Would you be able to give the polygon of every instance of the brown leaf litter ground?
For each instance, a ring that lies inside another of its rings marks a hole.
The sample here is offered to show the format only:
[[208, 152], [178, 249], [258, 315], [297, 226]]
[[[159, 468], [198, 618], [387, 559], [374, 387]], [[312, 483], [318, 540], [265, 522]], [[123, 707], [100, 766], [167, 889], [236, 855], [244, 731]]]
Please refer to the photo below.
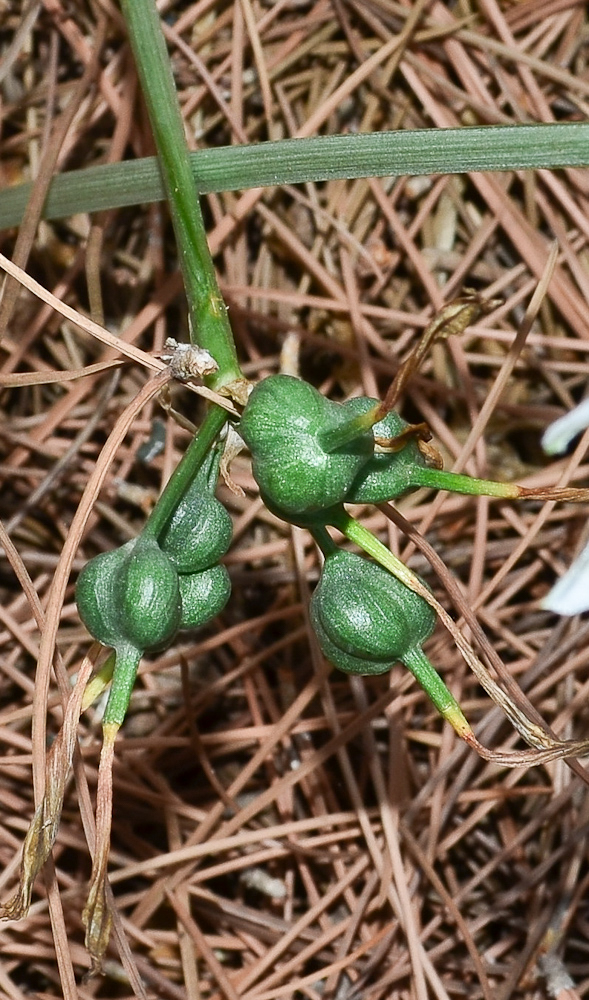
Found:
[[[80, 922], [90, 867], [88, 842], [100, 741], [99, 711], [86, 711], [79, 726], [80, 752], [54, 852], [55, 872], [38, 879], [29, 918], [0, 926], [1, 996], [255, 1000], [406, 1000], [575, 998], [589, 995], [588, 804], [586, 785], [563, 763], [510, 771], [482, 761], [458, 742], [405, 671], [354, 681], [327, 669], [310, 642], [304, 611], [320, 565], [309, 536], [270, 517], [258, 499], [246, 455], [232, 465], [242, 497], [220, 488], [236, 527], [227, 563], [233, 580], [233, 599], [216, 623], [143, 663], [130, 712], [117, 745], [111, 879], [120, 918], [103, 977], [84, 982], [89, 963]], [[585, 395], [589, 368], [589, 182], [586, 170], [335, 182], [206, 197], [208, 231], [245, 371], [253, 380], [280, 369], [299, 371], [333, 398], [385, 392], [406, 353], [437, 308], [469, 286], [502, 303], [457, 343], [436, 347], [402, 400], [404, 416], [428, 423], [447, 466], [528, 485], [586, 483], [585, 443], [563, 460], [547, 460], [539, 445], [544, 427]], [[391, 0], [185, 0], [164, 4], [170, 52], [193, 148], [319, 133], [587, 118], [589, 98], [587, 4], [571, 0], [398, 3]], [[129, 360], [122, 368], [63, 383], [17, 385], [2, 390], [0, 514], [48, 615], [59, 613], [58, 652], [72, 679], [90, 645], [73, 603], [74, 577], [87, 558], [135, 536], [189, 436], [156, 400], [146, 406], [116, 454], [75, 559], [63, 610], [46, 607], [50, 583], [82, 492], [112, 425], [150, 375]], [[398, 502], [399, 510], [436, 547], [508, 670], [552, 729], [564, 737], [588, 735], [589, 624], [541, 611], [539, 602], [586, 537], [584, 508], [433, 495], [423, 491]], [[34, 3], [0, 0], [1, 43], [14, 58], [2, 68], [1, 185], [66, 169], [152, 154], [153, 148], [118, 10], [109, 0]], [[18, 259], [47, 289], [137, 347], [157, 353], [168, 335], [186, 339], [186, 315], [166, 210], [158, 205], [25, 226]], [[0, 564], [0, 898], [14, 891], [20, 847], [33, 811], [33, 769], [41, 774], [45, 747], [38, 713], [31, 739], [39, 630], [27, 597], [4, 556]], [[1, 374], [77, 370], [116, 355], [24, 290], [1, 307], [12, 314], [1, 347]], [[427, 649], [487, 745], [518, 746], [518, 739], [469, 674], [448, 635], [440, 627]], [[445, 584], [380, 511], [366, 508], [357, 515], [426, 579], [450, 611]], [[542, 309], [518, 358], [509, 354], [528, 302], [543, 273], [554, 240], [559, 257]], [[62, 694], [53, 677], [48, 685], [47, 738], [51, 742], [62, 720]], [[198, 423], [200, 403], [184, 389], [163, 401]], [[364, 65], [397, 34], [402, 43], [367, 73]], [[164, 429], [165, 450], [151, 461], [142, 446]], [[47, 894], [62, 899], [62, 922], [50, 927]], [[2, 233], [0, 250], [12, 256], [16, 233]]]

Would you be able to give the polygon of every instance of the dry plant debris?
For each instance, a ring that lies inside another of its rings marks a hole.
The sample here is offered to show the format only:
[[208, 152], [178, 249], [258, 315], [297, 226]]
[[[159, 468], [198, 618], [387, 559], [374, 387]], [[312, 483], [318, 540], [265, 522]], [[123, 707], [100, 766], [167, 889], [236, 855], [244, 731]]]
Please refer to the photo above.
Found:
[[[305, 532], [280, 526], [259, 504], [245, 454], [232, 463], [233, 490], [220, 488], [235, 521], [235, 541], [227, 560], [235, 597], [215, 626], [144, 664], [115, 758], [111, 881], [119, 915], [104, 978], [87, 981], [81, 915], [90, 868], [88, 844], [99, 748], [99, 710], [86, 711], [51, 870], [38, 880], [29, 918], [0, 926], [0, 994], [10, 997], [150, 998], [387, 1000], [409, 998], [571, 999], [589, 994], [586, 785], [562, 762], [507, 772], [468, 753], [404, 672], [363, 681], [330, 673], [310, 644], [305, 609], [318, 572], [318, 557]], [[584, 397], [589, 371], [589, 182], [583, 170], [550, 173], [364, 180], [210, 196], [204, 201], [210, 236], [246, 374], [254, 379], [279, 369], [300, 372], [336, 399], [359, 392], [383, 397], [408, 349], [436, 309], [467, 285], [502, 301], [459, 342], [437, 347], [404, 393], [403, 414], [412, 422], [426, 421], [448, 466], [533, 486], [585, 483], [587, 434], [570, 456], [548, 461], [539, 447], [544, 427]], [[392, 0], [204, 0], [165, 4], [169, 46], [193, 148], [299, 135], [465, 124], [582, 119], [589, 113], [588, 8], [581, 0], [397, 3]], [[115, 456], [78, 550], [62, 611], [46, 605], [52, 577], [80, 498], [110, 429], [148, 377], [136, 362], [60, 383], [55, 373], [109, 363], [116, 354], [23, 290], [4, 297], [0, 378], [35, 373], [2, 389], [0, 516], [34, 587], [25, 591], [5, 556], [0, 567], [0, 706], [1, 896], [13, 891], [22, 841], [34, 810], [32, 772], [38, 786], [46, 749], [61, 725], [63, 702], [89, 648], [72, 599], [75, 575], [88, 557], [134, 536], [189, 436], [151, 399]], [[584, 508], [420, 494], [397, 506], [439, 553], [509, 672], [554, 731], [567, 738], [587, 736], [588, 623], [541, 611], [540, 600], [585, 542]], [[7, 0], [2, 7], [1, 185], [38, 177], [40, 202], [50, 171], [152, 154], [152, 146], [117, 8], [109, 3], [29, 5]], [[164, 206], [26, 224], [0, 236], [0, 247], [48, 289], [135, 347], [160, 356], [168, 336], [186, 340], [186, 313]], [[518, 742], [440, 628], [428, 649], [485, 742], [510, 747]], [[365, 521], [421, 574], [451, 611], [445, 585], [381, 510], [366, 509]], [[558, 262], [537, 320], [517, 358], [509, 351], [555, 242]], [[59, 614], [57, 678], [34, 676], [44, 614]], [[199, 403], [187, 390], [174, 387], [164, 407], [198, 423]], [[164, 419], [164, 451], [146, 462], [141, 456]], [[61, 903], [61, 920], [50, 926], [48, 898]]]

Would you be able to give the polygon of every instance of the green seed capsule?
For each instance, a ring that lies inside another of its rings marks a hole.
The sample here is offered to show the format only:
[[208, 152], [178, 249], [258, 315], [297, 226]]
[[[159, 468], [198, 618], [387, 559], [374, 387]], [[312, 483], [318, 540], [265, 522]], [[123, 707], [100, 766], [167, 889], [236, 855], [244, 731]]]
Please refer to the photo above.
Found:
[[352, 655], [337, 646], [329, 637], [323, 628], [322, 621], [316, 602], [312, 600], [310, 607], [310, 619], [320, 647], [325, 657], [340, 670], [348, 673], [365, 676], [382, 674], [389, 671], [393, 664], [389, 657], [381, 660]]
[[160, 548], [155, 539], [139, 537], [116, 584], [121, 606], [121, 619], [126, 640], [138, 649], [151, 650], [164, 646], [172, 640], [180, 625], [181, 607], [178, 572], [169, 558]]
[[254, 476], [262, 494], [274, 508], [284, 513], [286, 519], [297, 520], [297, 516], [311, 514], [342, 502], [363, 465], [369, 460], [373, 452], [374, 440], [370, 430], [360, 433], [346, 444], [329, 451], [322, 442], [322, 435], [347, 423], [351, 415], [350, 409], [345, 405], [328, 400], [309, 384], [288, 375], [275, 375], [265, 379], [255, 387], [244, 410], [239, 430], [252, 455]]
[[99, 554], [88, 562], [79, 575], [76, 587], [76, 600], [81, 620], [94, 638], [105, 645], [114, 647], [124, 639], [124, 630], [121, 618], [121, 608], [117, 588], [118, 581], [136, 541], [133, 540], [115, 550]]
[[80, 617], [93, 637], [104, 644], [115, 648], [132, 647], [142, 652], [160, 647], [171, 640], [179, 627], [181, 608], [177, 570], [153, 539], [146, 539], [141, 536], [116, 550], [98, 555], [85, 566], [79, 577], [76, 589], [76, 597]]
[[230, 544], [232, 532], [232, 521], [226, 509], [214, 496], [219, 463], [218, 457], [214, 452], [211, 459], [205, 463], [181, 500], [160, 539], [161, 548], [167, 554], [181, 574], [198, 572], [214, 565], [226, 552]]
[[204, 624], [222, 611], [230, 597], [231, 587], [229, 575], [224, 566], [217, 565], [198, 573], [181, 575], [179, 581], [182, 609], [180, 629], [196, 628]]
[[356, 673], [381, 673], [398, 661], [402, 661], [434, 631], [436, 615], [425, 600], [407, 587], [381, 566], [353, 553], [339, 550], [326, 556], [320, 580], [311, 600], [311, 619], [316, 629], [319, 642], [326, 656], [340, 669]]
[[[418, 448], [417, 441], [410, 438], [398, 452], [383, 452], [375, 451], [371, 458], [359, 471], [347, 493], [346, 502], [353, 503], [383, 503], [401, 496], [420, 485], [418, 469], [426, 468], [426, 460]], [[383, 420], [374, 425], [372, 429], [375, 438], [388, 439], [397, 437], [410, 425], [394, 411], [390, 411]], [[349, 401], [346, 405], [353, 408], [359, 413], [367, 412], [379, 401], [365, 397], [360, 397]]]

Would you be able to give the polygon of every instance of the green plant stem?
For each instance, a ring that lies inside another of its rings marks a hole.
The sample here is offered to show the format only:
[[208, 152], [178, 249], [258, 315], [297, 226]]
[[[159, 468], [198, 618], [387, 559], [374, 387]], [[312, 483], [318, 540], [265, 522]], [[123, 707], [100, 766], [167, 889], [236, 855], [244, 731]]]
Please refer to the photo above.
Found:
[[515, 484], [497, 482], [471, 477], [448, 471], [416, 466], [412, 473], [412, 486], [426, 487], [438, 490], [444, 490], [460, 494], [497, 497], [509, 499], [518, 499], [521, 495], [520, 487]]
[[225, 304], [220, 293], [207, 241], [197, 192], [193, 180], [182, 118], [159, 14], [154, 0], [121, 0], [122, 7], [156, 144], [164, 187], [169, 202], [189, 307], [191, 339], [215, 358], [220, 369], [206, 379], [211, 388], [218, 389], [243, 377], [238, 362]]
[[443, 718], [449, 722], [457, 733], [463, 738], [472, 731], [458, 703], [421, 648], [417, 646], [405, 653], [402, 662], [411, 672]]
[[[466, 172], [589, 166], [589, 122], [573, 122], [415, 130], [327, 136], [206, 149], [190, 154], [191, 181], [200, 194], [257, 187], [366, 177], [461, 173]], [[166, 195], [157, 160], [153, 157], [113, 164], [107, 164], [65, 173], [52, 180], [42, 215], [47, 219], [61, 218], [79, 212], [91, 212], [159, 201]], [[0, 192], [0, 231], [19, 224], [31, 194], [31, 183], [26, 183]]]
[[117, 648], [112, 683], [103, 719], [103, 729], [107, 726], [116, 726], [117, 730], [122, 725], [128, 708], [142, 653], [131, 645]]
[[325, 527], [317, 526], [309, 529], [310, 533], [325, 557], [337, 551], [337, 546], [327, 531]]
[[370, 531], [357, 521], [342, 508], [333, 508], [329, 513], [329, 523], [343, 533], [342, 534], [361, 548], [408, 587], [412, 590], [413, 575], [406, 565], [385, 547]]
[[149, 516], [143, 529], [142, 535], [158, 539], [206, 457], [213, 443], [227, 420], [227, 412], [215, 405], [208, 412], [197, 434], [191, 442], [163, 491], [156, 505]]

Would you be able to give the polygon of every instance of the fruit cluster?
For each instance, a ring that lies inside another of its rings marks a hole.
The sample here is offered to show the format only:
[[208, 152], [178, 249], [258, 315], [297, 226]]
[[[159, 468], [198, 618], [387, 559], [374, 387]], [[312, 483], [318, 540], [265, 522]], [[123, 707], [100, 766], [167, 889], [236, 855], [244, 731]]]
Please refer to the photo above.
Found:
[[152, 537], [146, 532], [115, 550], [99, 554], [86, 565], [78, 578], [76, 597], [80, 617], [94, 638], [116, 650], [119, 681], [112, 689], [115, 701], [107, 710], [110, 721], [121, 724], [134, 678], [134, 669], [130, 673], [127, 685], [121, 685], [121, 673], [132, 663], [136, 669], [142, 654], [165, 648], [180, 630], [201, 626], [222, 611], [230, 595], [230, 580], [226, 569], [218, 561], [230, 545], [232, 526], [228, 513], [214, 495], [219, 459], [218, 452], [213, 451], [194, 479], [159, 539]]
[[[427, 473], [426, 462], [415, 440], [409, 436], [398, 450], [378, 451], [377, 441], [399, 439], [409, 426], [393, 411], [371, 426], [362, 420], [378, 407], [378, 401], [363, 396], [341, 404], [328, 400], [309, 384], [287, 375], [274, 375], [255, 386], [241, 419], [240, 432], [252, 455], [253, 472], [266, 505], [286, 521], [320, 530], [337, 519], [343, 503], [376, 503], [392, 499], [421, 484], [420, 469]], [[435, 614], [426, 601], [377, 563], [328, 544], [320, 580], [311, 602], [311, 621], [323, 653], [336, 667], [353, 674], [375, 674], [387, 671], [429, 637], [435, 625]]]

